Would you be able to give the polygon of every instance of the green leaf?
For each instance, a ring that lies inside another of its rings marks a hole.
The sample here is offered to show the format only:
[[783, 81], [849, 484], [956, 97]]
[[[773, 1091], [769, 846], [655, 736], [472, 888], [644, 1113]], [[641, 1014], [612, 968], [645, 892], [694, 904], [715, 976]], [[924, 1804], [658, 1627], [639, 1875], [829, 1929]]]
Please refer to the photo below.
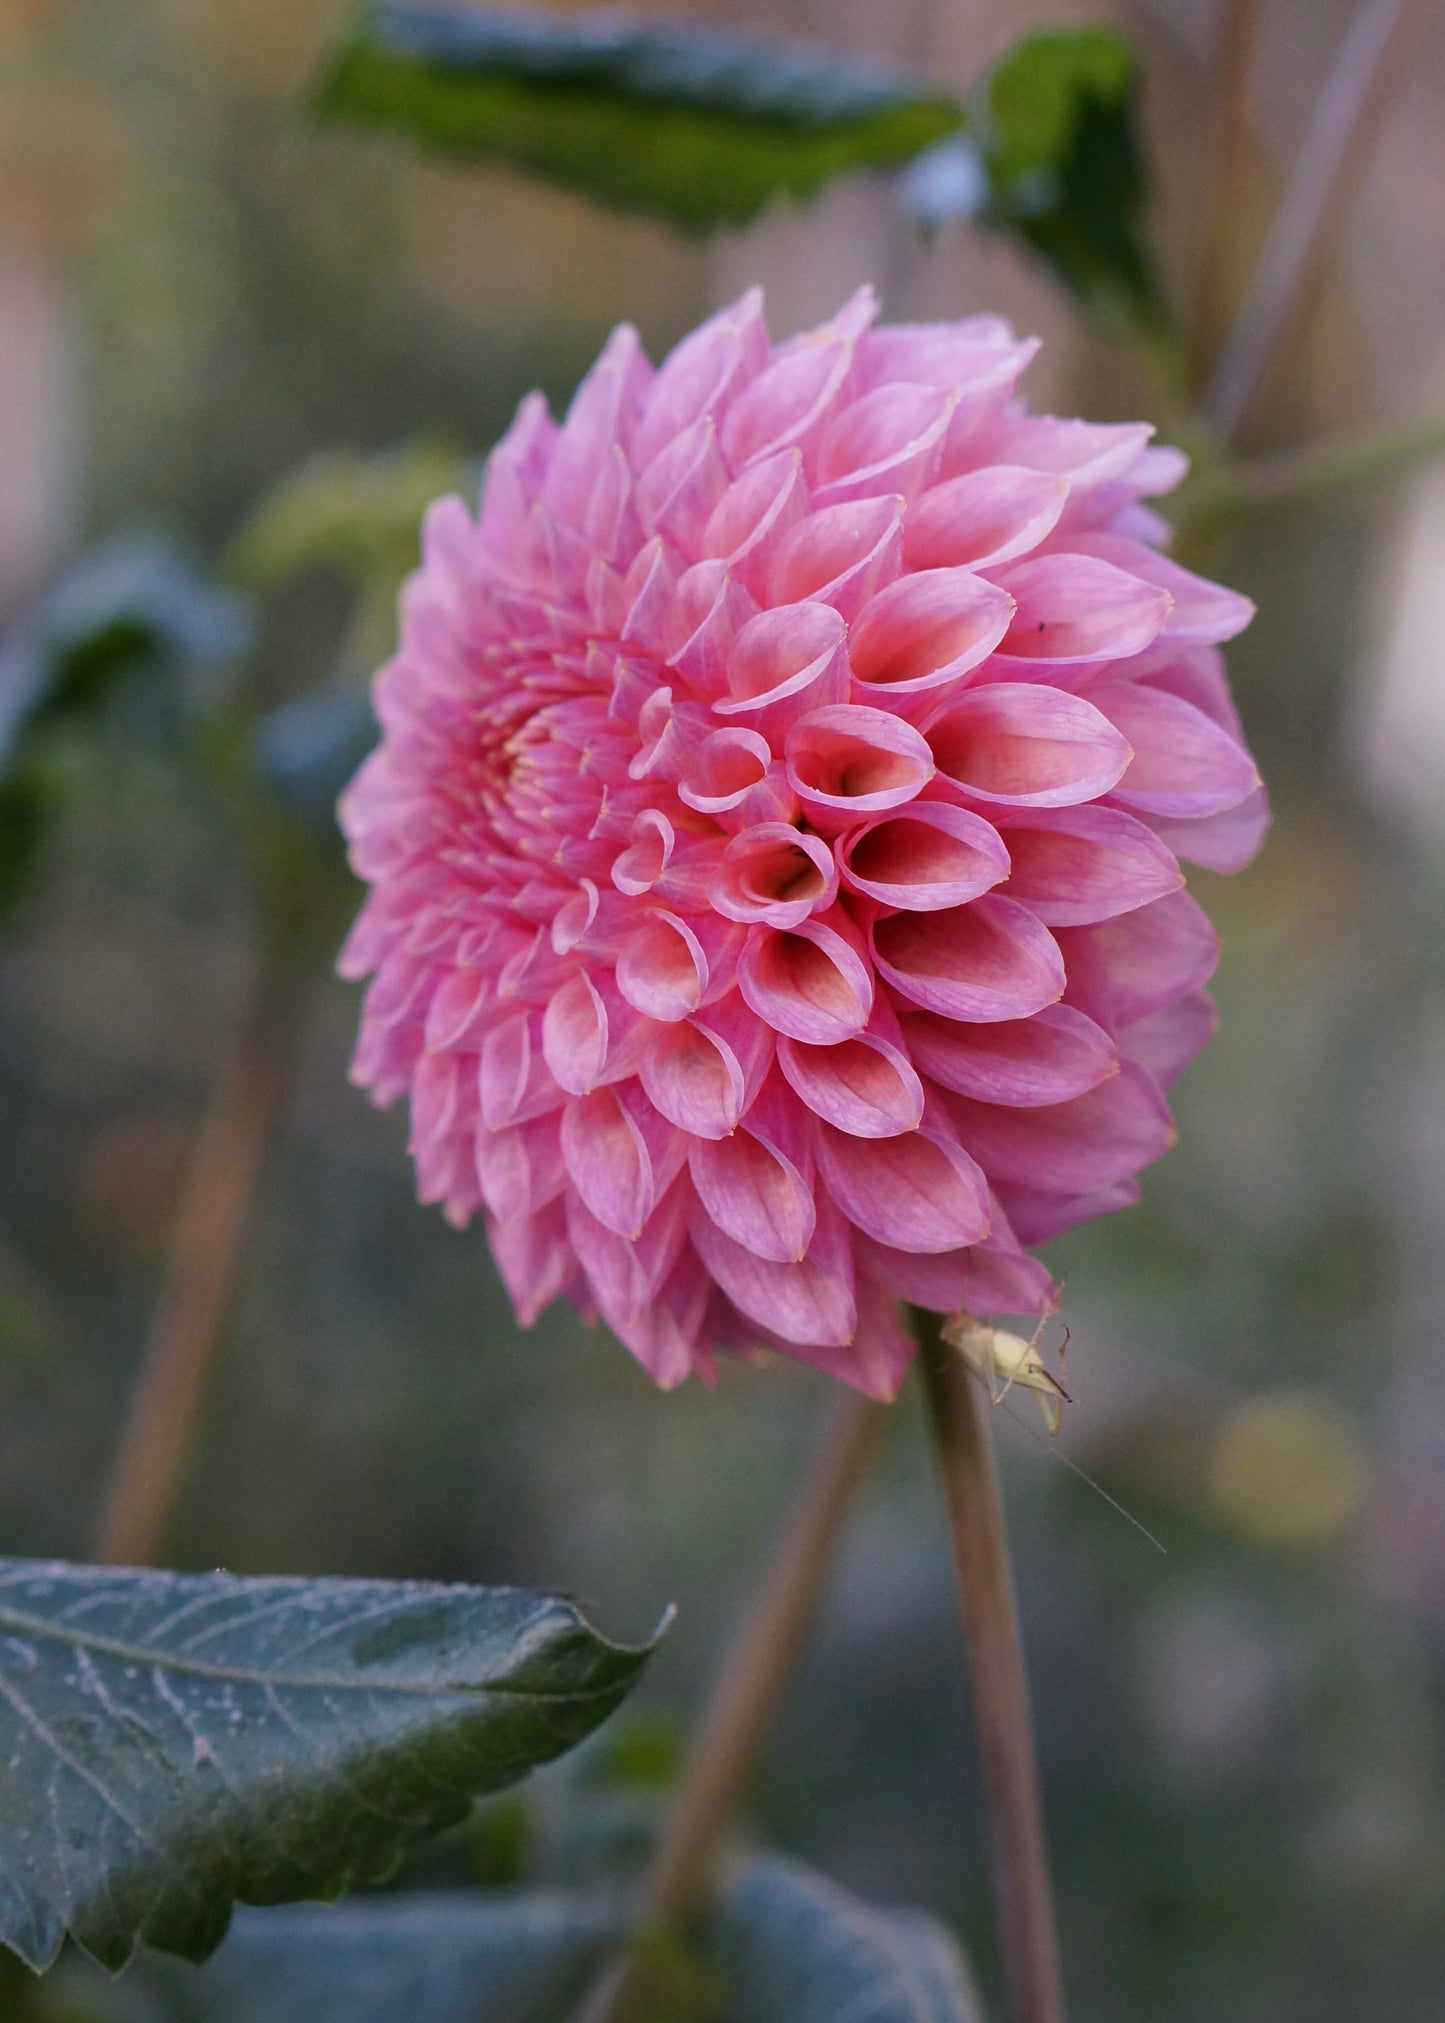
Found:
[[1147, 181], [1136, 129], [1137, 68], [1130, 46], [1110, 29], [1091, 27], [1040, 32], [1021, 41], [982, 79], [969, 98], [969, 130], [987, 175], [988, 193], [982, 220], [1021, 237], [1100, 321], [1113, 327], [1159, 329], [1165, 319], [1144, 233]]
[[871, 1908], [801, 1865], [777, 1856], [753, 1862], [728, 1889], [715, 1921], [714, 1945], [736, 2023], [861, 2023], [981, 2023], [981, 2009], [962, 1955], [946, 1929], [920, 1912]]
[[4, 1807], [0, 1814], [0, 1939], [39, 1971], [52, 1963], [66, 1930], [108, 1967], [122, 1966], [138, 1941], [200, 1961], [225, 1935], [232, 1900], [275, 1904], [383, 1878], [419, 1839], [461, 1820], [474, 1796], [503, 1787], [578, 1742], [608, 1716], [635, 1681], [649, 1653], [604, 1642], [568, 1603], [515, 1590], [120, 1571], [0, 1560], [0, 1765], [4, 1765]]
[[643, 15], [454, 10], [391, 0], [363, 3], [318, 95], [322, 112], [394, 127], [431, 146], [509, 161], [622, 208], [648, 211], [694, 229], [748, 220], [776, 197], [806, 198], [839, 173], [906, 162], [960, 124], [959, 105], [896, 70], [807, 45], [699, 25], [670, 24]]
[[482, 2023], [561, 2023], [606, 1952], [622, 1937], [626, 1925], [618, 1900], [536, 1890], [487, 1896], [462, 1891], [362, 1898], [334, 1907], [305, 1906], [238, 1913], [226, 1942], [207, 1965], [199, 1969], [158, 1962], [146, 1966], [146, 1978], [185, 2018], [201, 2015], [210, 2023]]

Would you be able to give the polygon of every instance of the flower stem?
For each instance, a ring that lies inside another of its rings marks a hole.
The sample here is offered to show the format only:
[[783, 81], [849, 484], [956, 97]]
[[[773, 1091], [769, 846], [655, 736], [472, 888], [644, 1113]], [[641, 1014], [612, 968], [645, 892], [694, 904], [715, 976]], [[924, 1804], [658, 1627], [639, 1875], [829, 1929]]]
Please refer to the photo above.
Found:
[[960, 1356], [940, 1341], [934, 1316], [916, 1313], [921, 1372], [930, 1415], [958, 1579], [968, 1654], [975, 1724], [990, 1835], [995, 1913], [1007, 1990], [1009, 2023], [1063, 2023], [1064, 2006], [1041, 1800], [1002, 1507], [979, 1390]]
[[263, 957], [248, 1008], [199, 1137], [180, 1205], [165, 1285], [102, 1498], [97, 1530], [96, 1558], [104, 1564], [153, 1564], [164, 1546], [173, 1510], [185, 1480], [235, 1269], [270, 1139], [281, 1108], [294, 1032], [295, 971], [284, 955]]
[[[782, 1695], [796, 1667], [818, 1603], [821, 1585], [837, 1545], [840, 1524], [889, 1409], [847, 1390], [833, 1406], [811, 1466], [784, 1525], [775, 1554], [736, 1637], [705, 1712], [641, 1894], [640, 1920], [645, 1936], [683, 1933], [703, 1905], [717, 1843], [745, 1792]], [[649, 2014], [655, 1968], [644, 1950], [618, 1961], [596, 1986], [578, 2023], [626, 2023]]]
[[1205, 394], [1204, 409], [1214, 427], [1225, 440], [1236, 438], [1281, 347], [1313, 307], [1346, 211], [1368, 161], [1395, 86], [1403, 73], [1412, 43], [1430, 15], [1422, 0], [1360, 0], [1338, 49], [1244, 301]]

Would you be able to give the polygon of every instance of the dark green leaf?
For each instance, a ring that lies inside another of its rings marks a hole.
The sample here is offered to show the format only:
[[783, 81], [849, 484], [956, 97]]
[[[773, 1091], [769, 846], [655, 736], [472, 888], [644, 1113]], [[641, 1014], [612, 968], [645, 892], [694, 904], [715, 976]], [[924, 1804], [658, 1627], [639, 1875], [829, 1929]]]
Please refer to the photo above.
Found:
[[842, 172], [906, 162], [960, 124], [961, 110], [947, 95], [930, 91], [905, 74], [810, 46], [694, 24], [671, 24], [643, 15], [454, 10], [378, 0], [362, 6], [318, 97], [322, 111], [395, 127], [432, 146], [510, 161], [620, 207], [650, 211], [692, 228], [745, 221], [778, 195], [802, 199]]
[[224, 1936], [232, 1900], [269, 1904], [326, 1895], [384, 1876], [415, 1841], [463, 1818], [474, 1795], [502, 1787], [578, 1742], [612, 1711], [638, 1676], [648, 1654], [602, 1641], [569, 1604], [523, 1592], [413, 1584], [191, 1576], [0, 1561], [0, 1764], [4, 1764], [4, 1807], [0, 1814], [0, 1939], [39, 1970], [53, 1961], [65, 1929], [109, 1967], [123, 1965], [138, 1940], [198, 1961]]
[[1108, 28], [1044, 31], [1020, 42], [982, 79], [969, 101], [969, 129], [986, 173], [989, 193], [983, 220], [1022, 237], [1099, 319], [1115, 327], [1158, 328], [1162, 322], [1161, 301], [1143, 233], [1147, 183], [1136, 127], [1137, 70], [1130, 46]]
[[981, 2013], [963, 1957], [946, 1929], [922, 1913], [871, 1908], [798, 1863], [769, 1856], [752, 1863], [729, 1888], [716, 1920], [714, 1944], [736, 2023], [864, 2023], [980, 2023]]
[[333, 1908], [308, 1906], [238, 1913], [225, 1944], [205, 1967], [196, 1969], [158, 1962], [148, 1965], [145, 1979], [170, 2000], [177, 2017], [205, 2016], [206, 2023], [484, 2023], [559, 2023], [579, 1997], [604, 1953], [624, 1932], [618, 1901], [547, 1890], [486, 1896], [465, 1892], [361, 1898]]

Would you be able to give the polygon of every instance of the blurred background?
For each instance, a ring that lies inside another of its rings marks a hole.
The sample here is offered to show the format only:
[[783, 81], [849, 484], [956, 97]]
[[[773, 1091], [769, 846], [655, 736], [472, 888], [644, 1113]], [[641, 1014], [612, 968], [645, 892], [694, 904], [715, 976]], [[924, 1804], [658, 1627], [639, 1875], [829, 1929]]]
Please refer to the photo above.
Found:
[[[1074, 1407], [1059, 1445], [1156, 1535], [1161, 1551], [1022, 1426], [1000, 1419], [1077, 2023], [1434, 2022], [1445, 1998], [1445, 886], [1445, 471], [1434, 475], [1249, 519], [1210, 564], [1260, 603], [1258, 623], [1230, 652], [1239, 703], [1278, 810], [1265, 853], [1238, 881], [1194, 880], [1224, 935], [1220, 1037], [1179, 1089], [1180, 1147], [1146, 1179], [1145, 1205], [1058, 1244]], [[333, 10], [311, 0], [0, 0], [0, 621], [14, 624], [76, 556], [115, 536], [160, 535], [199, 562], [267, 578], [245, 680], [270, 708], [339, 673], [359, 691], [386, 638], [335, 543], [271, 573], [235, 542], [257, 498], [315, 452], [398, 452], [424, 493], [485, 451], [533, 383], [561, 402], [615, 320], [635, 320], [655, 357], [716, 302], [761, 279], [775, 334], [821, 316], [868, 278], [894, 318], [1000, 309], [1049, 341], [1026, 386], [1034, 406], [1110, 419], [1147, 408], [1128, 356], [1090, 336], [1016, 250], [956, 228], [923, 245], [882, 183], [861, 181], [717, 241], [694, 243], [505, 172], [437, 165], [384, 137], [312, 126], [301, 107]], [[530, 1582], [573, 1591], [619, 1637], [680, 1611], [643, 1698], [648, 1721], [685, 1720], [755, 1573], [827, 1395], [797, 1366], [727, 1370], [717, 1391], [658, 1395], [621, 1348], [557, 1310], [526, 1336], [515, 1329], [479, 1234], [459, 1235], [413, 1201], [403, 1116], [374, 1114], [345, 1080], [358, 995], [329, 974], [354, 898], [322, 818], [308, 866], [272, 869], [307, 886], [277, 1050], [288, 1066], [168, 1559], [178, 1565]], [[240, 817], [213, 780], [123, 723], [53, 755], [65, 792], [35, 884], [0, 936], [0, 1552], [87, 1557], [124, 1407], [158, 1299], [188, 1161], [253, 993], [260, 939]], [[991, 1972], [980, 1811], [958, 1719], [965, 1689], [949, 1569], [915, 1398], [910, 1393], [847, 1537], [815, 1649], [769, 1757], [758, 1813], [773, 1835], [870, 1897], [926, 1903], [957, 1923]], [[1445, 403], [1445, 14], [1435, 8], [1339, 241], [1322, 310], [1254, 411], [1253, 448], [1280, 448], [1326, 426], [1438, 414]], [[1206, 0], [1140, 0], [1112, 9], [951, 0], [761, 2], [711, 10], [909, 59], [958, 84], [1037, 21], [1113, 17], [1142, 54], [1157, 247], [1179, 296], [1191, 289], [1213, 13]], [[1265, 9], [1237, 239], [1246, 273], [1349, 9], [1345, 0], [1271, 0]]]

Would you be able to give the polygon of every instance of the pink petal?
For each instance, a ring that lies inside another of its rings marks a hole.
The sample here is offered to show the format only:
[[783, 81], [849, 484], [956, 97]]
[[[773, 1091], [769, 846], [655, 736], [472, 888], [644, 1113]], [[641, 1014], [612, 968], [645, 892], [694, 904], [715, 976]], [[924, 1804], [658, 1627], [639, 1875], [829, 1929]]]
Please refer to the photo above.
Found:
[[734, 641], [742, 628], [758, 612], [757, 602], [721, 561], [704, 561], [687, 570], [678, 581], [677, 594], [684, 622], [696, 621], [681, 646], [674, 651], [669, 664], [700, 694], [711, 702], [728, 692], [728, 667]]
[[567, 1171], [583, 1203], [604, 1226], [625, 1237], [636, 1238], [652, 1211], [658, 1192], [651, 1156], [642, 1129], [613, 1086], [570, 1099], [562, 1112], [561, 1147]]
[[749, 1008], [777, 1032], [811, 1044], [835, 1044], [860, 1032], [867, 1025], [873, 997], [872, 977], [856, 931], [839, 908], [827, 919], [812, 916], [790, 931], [759, 925], [750, 930], [739, 965], [738, 985]]
[[844, 883], [888, 907], [914, 911], [942, 911], [974, 899], [1009, 876], [1009, 853], [995, 828], [978, 815], [945, 802], [913, 801], [905, 811], [877, 816], [849, 834], [837, 846]]
[[1113, 790], [1116, 802], [1140, 812], [1171, 817], [1203, 817], [1237, 805], [1260, 785], [1259, 776], [1247, 752], [1213, 721], [1178, 697], [1136, 682], [1118, 681], [1091, 685], [1090, 697], [1133, 748], [1133, 759]]
[[675, 913], [659, 910], [641, 918], [618, 956], [615, 973], [618, 990], [629, 1005], [647, 1017], [665, 1022], [684, 1019], [699, 1008], [709, 985], [709, 963], [694, 927]]
[[926, 724], [928, 742], [939, 773], [973, 799], [987, 804], [1046, 807], [1076, 804], [1096, 798], [1122, 778], [1132, 754], [1125, 736], [1090, 702], [1060, 690], [1036, 685], [1000, 682], [971, 689], [945, 702]]
[[917, 1069], [945, 1088], [990, 1104], [1029, 1107], [1060, 1103], [1088, 1091], [1118, 1071], [1118, 1054], [1106, 1031], [1069, 1005], [1051, 1004], [1027, 1019], [967, 1024], [925, 1013], [910, 1013], [903, 1021], [904, 1036]]
[[989, 447], [999, 462], [1060, 475], [1076, 487], [1104, 482], [1118, 477], [1135, 465], [1155, 431], [1146, 423], [1095, 424], [1073, 419], [1019, 414], [1009, 416], [1001, 423]]
[[562, 1202], [555, 1202], [535, 1215], [507, 1225], [488, 1224], [489, 1244], [521, 1326], [532, 1327], [543, 1308], [569, 1289], [578, 1276], [576, 1256], [568, 1239]]
[[948, 1130], [925, 1125], [912, 1132], [880, 1139], [862, 1139], [819, 1124], [817, 1154], [820, 1176], [832, 1197], [852, 1223], [879, 1242], [908, 1252], [942, 1253], [975, 1242], [987, 1233], [990, 1219], [986, 1182], [978, 1168]]
[[779, 542], [802, 523], [810, 508], [800, 452], [790, 448], [748, 469], [731, 485], [710, 516], [701, 543], [702, 556], [724, 558], [730, 573], [754, 595], [763, 596]]
[[1066, 1193], [1012, 1186], [999, 1188], [1021, 1242], [1032, 1245], [1041, 1245], [1086, 1221], [1136, 1205], [1142, 1195], [1137, 1181], [1124, 1180], [1088, 1192]]
[[894, 383], [872, 389], [836, 415], [823, 432], [814, 458], [814, 493], [817, 504], [826, 505], [883, 492], [912, 497], [926, 484], [953, 409], [954, 399], [947, 391], [911, 383]]
[[952, 1094], [946, 1101], [962, 1142], [992, 1181], [1057, 1192], [1090, 1191], [1124, 1181], [1169, 1149], [1176, 1135], [1168, 1109], [1153, 1079], [1132, 1062], [1125, 1061], [1118, 1074], [1065, 1103], [1035, 1108], [993, 1106]]
[[837, 896], [838, 874], [833, 855], [822, 839], [784, 823], [761, 823], [732, 837], [708, 889], [712, 906], [729, 919], [742, 922], [762, 921], [779, 928], [793, 927], [813, 912], [828, 908]]
[[713, 703], [714, 713], [726, 717], [742, 717], [774, 741], [798, 716], [819, 705], [843, 703], [849, 686], [848, 658], [844, 643], [846, 628], [839, 614], [826, 603], [799, 603], [761, 612], [742, 627], [734, 644], [728, 667], [730, 695]]
[[905, 514], [902, 533], [904, 562], [909, 570], [929, 570], [959, 567], [974, 569], [1001, 564], [1031, 551], [1052, 531], [1070, 494], [1066, 479], [1016, 466], [996, 465], [968, 472], [929, 489], [912, 503]]
[[859, 380], [869, 386], [895, 380], [923, 383], [966, 395], [971, 409], [988, 393], [1005, 394], [1038, 351], [1039, 339], [1017, 339], [1003, 318], [978, 314], [954, 322], [893, 325], [868, 331], [858, 346]]
[[793, 446], [809, 448], [838, 402], [848, 376], [852, 358], [853, 340], [843, 335], [779, 353], [732, 402], [722, 428], [722, 447], [734, 470]]
[[691, 1177], [701, 1206], [719, 1228], [754, 1256], [779, 1262], [800, 1261], [807, 1252], [817, 1221], [810, 1178], [782, 1153], [764, 1143], [745, 1128], [722, 1140], [695, 1140], [688, 1155]]
[[479, 1059], [478, 1082], [480, 1113], [487, 1124], [494, 1128], [524, 1121], [560, 1106], [565, 1090], [549, 1067], [544, 1048], [544, 1020], [533, 1013], [520, 1011], [497, 1023], [485, 1036]]
[[834, 1045], [814, 1046], [785, 1037], [778, 1041], [778, 1063], [790, 1086], [811, 1112], [841, 1131], [862, 1139], [890, 1137], [916, 1129], [923, 1117], [924, 1089], [906, 1051], [887, 1035], [875, 1019], [875, 1029]]
[[773, 757], [767, 740], [757, 731], [741, 727], [731, 727], [713, 732], [695, 754], [692, 771], [679, 785], [679, 796], [689, 806], [703, 813], [717, 814], [739, 806], [766, 779]]
[[1216, 1009], [1209, 995], [1201, 988], [1171, 1005], [1123, 1027], [1119, 1036], [1120, 1051], [1147, 1070], [1162, 1088], [1169, 1089], [1211, 1039], [1218, 1023]]
[[877, 811], [911, 802], [934, 774], [934, 754], [920, 732], [885, 710], [843, 703], [814, 710], [791, 726], [785, 745], [788, 781], [807, 809], [815, 827], [831, 833]]
[[826, 507], [809, 515], [784, 534], [774, 550], [768, 581], [771, 604], [814, 601], [832, 605], [850, 622], [883, 584], [899, 572], [903, 500], [892, 494], [877, 498]]
[[1005, 899], [986, 897], [947, 912], [930, 914], [901, 913], [875, 920], [870, 936], [878, 972], [905, 998], [922, 1007], [954, 1019], [988, 1021], [1026, 1017], [1061, 997], [1065, 983], [1064, 963], [1052, 936], [1027, 909]]
[[728, 306], [682, 340], [662, 363], [644, 400], [631, 451], [638, 468], [645, 466], [671, 441], [701, 417], [709, 416], [742, 380], [756, 373], [768, 357], [768, 338], [762, 315], [762, 290], [752, 287], [735, 303]]
[[1007, 895], [1025, 903], [1049, 926], [1083, 925], [1112, 918], [1179, 888], [1185, 882], [1172, 853], [1143, 823], [1116, 811], [1092, 806], [1000, 816], [1000, 830], [1011, 861]]
[[492, 978], [485, 972], [460, 968], [453, 971], [438, 984], [428, 1007], [425, 1030], [427, 1047], [434, 1050], [479, 1049], [485, 1030], [495, 1017]]
[[[1178, 1001], [1207, 982], [1218, 963], [1219, 939], [1203, 911], [1186, 892], [1177, 892], [1097, 928], [1079, 931], [1104, 973], [1109, 1000], [1109, 1022], [1118, 1029]], [[1068, 957], [1071, 973], [1075, 964], [1071, 950]]]
[[1126, 658], [1145, 649], [1158, 635], [1170, 612], [1169, 595], [1108, 563], [1086, 555], [1056, 553], [1017, 561], [999, 570], [994, 579], [1014, 598], [1017, 609], [999, 652], [1061, 663]]
[[675, 438], [645, 469], [637, 479], [635, 503], [642, 527], [650, 534], [661, 534], [673, 548], [685, 553], [699, 553], [709, 519], [729, 487], [730, 475], [718, 447], [716, 429], [711, 419], [706, 417]]
[[812, 1247], [803, 1261], [783, 1263], [763, 1259], [741, 1246], [700, 1209], [692, 1216], [692, 1243], [707, 1270], [740, 1313], [770, 1335], [811, 1353], [830, 1347], [845, 1347], [852, 1341], [857, 1325], [850, 1230], [836, 1213], [821, 1212]]
[[714, 1140], [734, 1130], [747, 1110], [771, 1063], [774, 1036], [734, 995], [689, 1020], [653, 1028], [639, 1058], [639, 1075], [648, 1097], [661, 1114], [690, 1135]]
[[562, 1158], [558, 1117], [554, 1114], [493, 1132], [482, 1123], [475, 1134], [476, 1171], [482, 1196], [491, 1215], [504, 1225], [532, 1215], [563, 1193], [568, 1175]]
[[1237, 636], [1251, 623], [1256, 611], [1250, 599], [1190, 571], [1150, 547], [1111, 532], [1070, 536], [1070, 551], [1099, 557], [1169, 595], [1173, 603], [1160, 637], [1189, 644], [1218, 644]]
[[[986, 659], [1003, 638], [1012, 617], [1012, 602], [1005, 592], [966, 569], [931, 569], [900, 578], [871, 599], [852, 629], [847, 650], [854, 676], [863, 690], [886, 691], [889, 696], [912, 695], [955, 683]], [[866, 692], [859, 700], [873, 700]]]
[[1262, 785], [1234, 807], [1199, 819], [1153, 818], [1150, 825], [1156, 835], [1180, 858], [1221, 874], [1230, 875], [1244, 868], [1255, 856], [1269, 827], [1271, 812], [1266, 790]]

